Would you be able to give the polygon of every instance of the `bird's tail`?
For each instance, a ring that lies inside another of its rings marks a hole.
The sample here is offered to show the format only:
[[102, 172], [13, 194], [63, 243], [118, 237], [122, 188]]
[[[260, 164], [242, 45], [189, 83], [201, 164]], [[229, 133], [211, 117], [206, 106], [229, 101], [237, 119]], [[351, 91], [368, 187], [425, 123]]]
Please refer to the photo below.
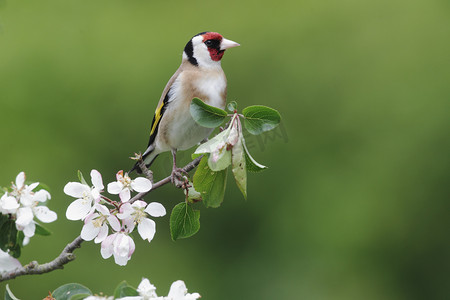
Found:
[[[159, 153], [156, 152], [154, 148], [150, 148], [150, 146], [144, 153], [142, 158], [147, 168], [149, 168], [153, 162], [159, 154]], [[139, 162], [136, 162], [132, 169], [127, 173], [130, 173], [135, 170], [138, 174], [142, 174], [142, 171], [139, 165]]]

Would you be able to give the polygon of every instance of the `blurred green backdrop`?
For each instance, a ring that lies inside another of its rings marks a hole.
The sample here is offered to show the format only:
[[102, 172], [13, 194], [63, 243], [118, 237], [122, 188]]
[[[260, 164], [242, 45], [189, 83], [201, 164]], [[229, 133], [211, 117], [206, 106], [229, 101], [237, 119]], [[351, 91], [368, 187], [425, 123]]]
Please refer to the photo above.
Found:
[[[7, 186], [21, 170], [26, 171], [29, 180], [44, 182], [52, 188], [49, 207], [58, 213], [59, 220], [47, 226], [55, 233], [50, 237], [33, 238], [23, 252], [21, 263], [50, 261], [81, 231], [81, 223], [65, 220], [65, 210], [72, 199], [61, 192], [66, 182], [75, 180], [78, 168], [87, 175], [93, 167], [102, 173], [105, 183], [113, 181], [116, 170], [131, 168], [128, 156], [145, 148], [153, 111], [164, 85], [179, 65], [184, 44], [196, 33], [207, 30], [219, 32], [243, 46], [226, 52], [222, 63], [229, 80], [229, 99], [238, 101], [241, 108], [254, 104], [264, 104], [278, 109], [283, 117], [282, 127], [260, 138], [248, 137], [252, 153], [258, 161], [271, 167], [267, 171], [249, 177], [249, 200], [244, 201], [233, 181], [229, 180], [225, 201], [220, 209], [202, 209], [201, 230], [194, 238], [171, 242], [167, 216], [157, 220], [157, 234], [151, 245], [136, 238], [137, 250], [126, 267], [116, 266], [112, 259], [101, 260], [99, 245], [87, 241], [76, 253], [78, 259], [61, 270], [39, 276], [22, 277], [9, 282], [14, 293], [21, 299], [42, 299], [49, 291], [67, 282], [79, 282], [98, 292], [112, 294], [115, 285], [124, 279], [136, 286], [144, 276], [157, 286], [159, 295], [165, 295], [172, 281], [183, 279], [191, 292], [198, 292], [207, 299], [448, 299], [450, 282], [450, 217], [450, 2], [442, 0], [319, 1], [307, 0], [253, 1], [115, 1], [0, 0], [0, 167], [0, 185]], [[167, 186], [152, 193], [148, 200], [161, 202], [169, 209], [181, 200], [182, 192]], [[167, 175], [170, 169], [170, 155], [160, 155], [155, 166], [158, 178]]]

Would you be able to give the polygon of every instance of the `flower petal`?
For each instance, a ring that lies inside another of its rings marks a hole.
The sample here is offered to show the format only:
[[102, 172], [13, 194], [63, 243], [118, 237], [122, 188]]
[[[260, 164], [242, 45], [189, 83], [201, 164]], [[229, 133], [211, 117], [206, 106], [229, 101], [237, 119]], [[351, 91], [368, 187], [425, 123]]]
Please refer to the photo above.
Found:
[[101, 174], [97, 171], [98, 170], [92, 169], [90, 175], [91, 175], [91, 179], [92, 183], [97, 190], [100, 191], [104, 189], [104, 187]]
[[150, 219], [146, 218], [143, 218], [137, 227], [138, 227], [138, 232], [142, 238], [142, 239], [147, 240], [150, 242], [153, 238], [156, 232], [156, 225], [154, 221]]
[[64, 188], [64, 193], [68, 195], [76, 198], [80, 198], [82, 197], [84, 192], [89, 192], [90, 190], [89, 186], [82, 184], [78, 182], [70, 182], [66, 184]]
[[100, 243], [104, 241], [108, 234], [108, 226], [104, 223], [100, 228], [100, 230], [97, 236], [94, 241], [96, 243]]
[[110, 258], [113, 253], [113, 243], [118, 234], [117, 232], [106, 237], [101, 244], [101, 254], [104, 259]]
[[87, 222], [83, 227], [81, 233], [81, 238], [86, 241], [90, 241], [94, 239], [98, 235], [100, 231], [100, 227], [96, 227], [93, 223], [94, 222]]
[[119, 197], [123, 203], [127, 202], [129, 201], [131, 197], [130, 190], [129, 188], [127, 188], [123, 189], [119, 194]]
[[39, 220], [45, 223], [49, 223], [55, 221], [57, 218], [57, 214], [49, 209], [48, 207], [44, 206], [38, 206], [34, 208], [34, 213]]
[[7, 213], [15, 213], [15, 211], [19, 208], [20, 204], [17, 202], [16, 198], [11, 196], [7, 196], [7, 194], [4, 194], [1, 199], [0, 204], [1, 205], [0, 209], [3, 209], [7, 211]]
[[152, 184], [150, 180], [146, 178], [142, 177], [138, 177], [131, 182], [131, 186], [134, 191], [141, 192], [147, 192], [151, 190], [152, 186]]
[[157, 217], [161, 217], [165, 215], [166, 215], [166, 210], [164, 206], [160, 203], [156, 202], [153, 202], [149, 204], [145, 210], [150, 216]]
[[17, 188], [20, 189], [24, 186], [25, 180], [25, 174], [23, 171], [21, 172], [16, 176], [15, 183]]
[[91, 204], [90, 202], [83, 199], [78, 199], [71, 203], [67, 209], [66, 214], [67, 219], [72, 220], [80, 220], [86, 217], [89, 213], [91, 208]]
[[30, 238], [30, 237], [34, 236], [35, 232], [35, 224], [34, 222], [30, 222], [27, 226], [24, 227], [23, 232], [25, 236]]
[[34, 194], [34, 200], [40, 202], [44, 202], [52, 198], [49, 192], [45, 190], [42, 189], [38, 191]]
[[119, 194], [122, 189], [123, 185], [119, 182], [115, 181], [116, 182], [112, 182], [107, 185], [107, 189], [108, 193], [115, 195], [115, 194]]
[[34, 216], [31, 207], [23, 207], [18, 209], [17, 214], [16, 224], [19, 226], [25, 227], [31, 223], [29, 222], [32, 222]]
[[107, 217], [108, 222], [113, 230], [116, 231], [120, 231], [121, 229], [121, 225], [119, 221], [116, 216], [112, 215], [111, 215]]

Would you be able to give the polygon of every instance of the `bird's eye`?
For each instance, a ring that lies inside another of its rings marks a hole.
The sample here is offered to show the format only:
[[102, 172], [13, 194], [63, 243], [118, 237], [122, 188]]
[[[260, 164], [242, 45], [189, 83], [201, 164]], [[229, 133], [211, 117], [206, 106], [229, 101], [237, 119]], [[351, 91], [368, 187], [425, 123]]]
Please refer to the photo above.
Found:
[[212, 40], [207, 40], [206, 42], [205, 40], [205, 45], [209, 47], [212, 46], [213, 42]]

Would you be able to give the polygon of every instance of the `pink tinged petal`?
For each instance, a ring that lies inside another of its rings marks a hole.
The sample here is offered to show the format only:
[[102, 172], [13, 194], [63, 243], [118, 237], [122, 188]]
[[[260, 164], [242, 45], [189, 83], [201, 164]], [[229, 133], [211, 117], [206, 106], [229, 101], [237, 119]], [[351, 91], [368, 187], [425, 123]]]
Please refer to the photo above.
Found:
[[35, 223], [33, 222], [29, 223], [28, 225], [24, 227], [23, 232], [25, 236], [31, 238], [33, 235], [34, 237], [35, 231]]
[[130, 233], [134, 230], [136, 223], [134, 217], [128, 217], [130, 218], [123, 219], [122, 222], [123, 227], [126, 228], [126, 232], [129, 233]]
[[123, 220], [124, 219], [129, 218], [130, 216], [134, 211], [131, 204], [129, 203], [124, 203], [120, 208], [120, 213], [118, 214], [117, 215], [118, 218]]
[[67, 209], [66, 214], [67, 219], [72, 220], [80, 220], [85, 218], [89, 213], [91, 209], [91, 204], [90, 202], [83, 199], [78, 199], [71, 203]]
[[16, 182], [16, 186], [19, 190], [20, 189], [24, 186], [25, 180], [25, 174], [24, 172], [20, 172], [16, 177], [15, 184]]
[[64, 188], [64, 193], [70, 196], [77, 198], [81, 198], [85, 192], [89, 192], [90, 190], [90, 188], [86, 185], [84, 185], [78, 182], [70, 182], [66, 184]]
[[123, 203], [128, 202], [130, 200], [131, 196], [130, 190], [127, 188], [123, 189], [119, 194], [119, 197]]
[[121, 225], [119, 221], [116, 216], [111, 215], [107, 217], [107, 220], [109, 224], [114, 231], [120, 231], [121, 229]]
[[118, 234], [119, 233], [115, 233], [108, 236], [102, 241], [101, 248], [101, 254], [104, 259], [106, 259], [112, 256], [113, 252], [113, 243]]
[[105, 224], [103, 224], [100, 228], [100, 230], [97, 236], [94, 241], [96, 244], [100, 243], [104, 241], [108, 234], [108, 226]]
[[92, 183], [96, 189], [100, 191], [104, 189], [104, 187], [101, 174], [97, 171], [98, 170], [92, 169], [90, 175], [91, 175], [91, 179]]
[[45, 190], [38, 190], [34, 195], [34, 200], [40, 202], [44, 202], [52, 198], [49, 192]]
[[38, 206], [34, 208], [34, 212], [37, 218], [41, 221], [45, 223], [47, 223], [54, 222], [57, 218], [57, 214], [49, 209], [48, 207], [44, 206]]
[[33, 219], [33, 213], [31, 207], [23, 207], [18, 209], [17, 214], [16, 225], [24, 227], [31, 223]]
[[164, 206], [160, 203], [156, 202], [153, 202], [149, 204], [145, 210], [150, 216], [157, 217], [161, 217], [165, 215], [166, 215], [166, 210]]
[[152, 186], [152, 185], [151, 181], [146, 178], [142, 177], [138, 177], [131, 182], [131, 186], [134, 191], [141, 192], [147, 192], [151, 190]]
[[150, 242], [153, 238], [156, 232], [156, 226], [154, 221], [150, 219], [146, 218], [143, 218], [137, 227], [138, 227], [138, 232], [142, 238], [142, 239], [147, 240]]
[[112, 182], [107, 185], [107, 189], [108, 193], [113, 194], [119, 194], [123, 187], [123, 185], [119, 182], [115, 181], [117, 182]]
[[86, 241], [90, 241], [94, 239], [98, 235], [100, 231], [100, 227], [96, 227], [93, 223], [94, 222], [89, 222], [84, 225], [81, 232], [81, 238]]
[[17, 268], [21, 267], [21, 263], [16, 259], [11, 256], [7, 253], [1, 250], [0, 251], [0, 273], [7, 271], [11, 271]]

